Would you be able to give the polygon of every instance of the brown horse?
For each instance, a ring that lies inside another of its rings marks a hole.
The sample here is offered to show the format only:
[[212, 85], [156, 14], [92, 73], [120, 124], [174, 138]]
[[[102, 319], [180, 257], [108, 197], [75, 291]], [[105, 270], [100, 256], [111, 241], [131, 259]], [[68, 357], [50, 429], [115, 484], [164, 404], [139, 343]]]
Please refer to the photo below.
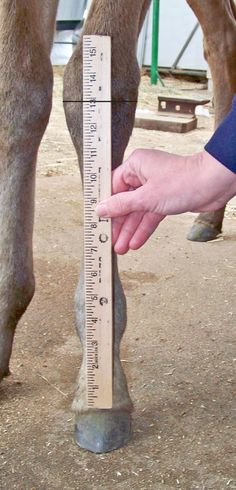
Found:
[[[0, 7], [0, 194], [0, 255], [1, 259], [0, 280], [0, 379], [9, 374], [9, 363], [16, 324], [30, 302], [34, 292], [32, 245], [35, 169], [38, 148], [48, 121], [51, 108], [52, 80], [52, 70], [50, 58], [58, 0], [1, 0]], [[150, 0], [93, 0], [84, 30], [85, 34], [111, 35], [112, 39], [112, 100], [117, 101], [112, 108], [113, 162], [116, 166], [121, 163], [133, 126], [140, 74], [136, 58], [136, 43]], [[83, 364], [80, 373], [78, 387], [73, 406], [76, 413], [76, 436], [78, 444], [93, 451], [108, 451], [123, 445], [130, 438], [132, 403], [129, 396], [119, 357], [120, 340], [126, 325], [126, 301], [119, 278], [116, 261], [114, 256], [114, 293], [115, 299], [114, 340], [114, 397], [112, 410], [87, 410], [85, 395], [85, 373]], [[217, 125], [229, 109], [233, 94], [236, 90], [236, 35], [235, 24], [236, 10], [233, 0], [188, 0], [203, 28], [205, 43], [205, 52], [213, 77]], [[64, 100], [82, 100], [82, 52], [80, 41], [65, 71]], [[80, 166], [82, 162], [82, 108], [80, 103], [65, 103], [65, 110], [68, 127], [77, 152]], [[198, 218], [202, 240], [210, 233], [216, 233], [221, 227], [224, 210]], [[84, 340], [84, 301], [83, 274], [81, 274], [76, 307], [79, 333], [83, 346]]]

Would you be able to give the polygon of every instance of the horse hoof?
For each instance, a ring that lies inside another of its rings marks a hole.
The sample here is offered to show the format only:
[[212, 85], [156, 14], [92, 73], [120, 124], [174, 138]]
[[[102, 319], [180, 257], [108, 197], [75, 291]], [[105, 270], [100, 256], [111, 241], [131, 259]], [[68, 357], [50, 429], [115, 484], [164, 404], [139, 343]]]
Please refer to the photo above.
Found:
[[187, 239], [191, 241], [201, 242], [205, 242], [213, 240], [218, 236], [220, 232], [217, 228], [200, 223], [194, 223], [187, 236]]
[[109, 410], [103, 410], [99, 411], [95, 411], [84, 414], [78, 414], [75, 427], [75, 441], [80, 447], [95, 453], [104, 453], [123, 447], [130, 439], [132, 434], [131, 423], [131, 415], [128, 411], [113, 412]]
[[0, 368], [0, 383], [3, 379], [4, 378], [10, 375], [11, 373], [10, 374], [10, 370], [7, 366], [7, 368], [3, 370], [3, 369]]

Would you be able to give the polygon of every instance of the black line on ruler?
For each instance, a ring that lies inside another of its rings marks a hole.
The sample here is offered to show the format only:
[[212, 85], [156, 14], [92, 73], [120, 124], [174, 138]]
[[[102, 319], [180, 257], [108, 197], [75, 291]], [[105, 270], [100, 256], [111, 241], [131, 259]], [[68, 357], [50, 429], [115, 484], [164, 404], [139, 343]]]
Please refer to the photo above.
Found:
[[137, 103], [137, 100], [97, 100], [89, 99], [87, 100], [63, 100], [63, 103], [98, 103], [96, 102], [101, 103], [105, 102], [110, 103]]

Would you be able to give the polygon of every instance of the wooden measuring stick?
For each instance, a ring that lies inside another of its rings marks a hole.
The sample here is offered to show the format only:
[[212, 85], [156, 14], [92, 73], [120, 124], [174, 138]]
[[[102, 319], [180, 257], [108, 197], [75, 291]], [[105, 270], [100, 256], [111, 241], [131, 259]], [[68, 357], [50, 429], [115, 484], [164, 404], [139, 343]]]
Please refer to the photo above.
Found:
[[97, 203], [111, 195], [111, 39], [107, 36], [83, 36], [83, 148], [84, 180], [84, 245], [85, 267], [85, 288], [86, 366], [87, 405], [92, 408], [107, 409], [112, 408], [112, 390], [113, 366], [112, 343], [113, 318], [112, 303], [112, 257], [111, 220], [99, 218], [94, 211]]

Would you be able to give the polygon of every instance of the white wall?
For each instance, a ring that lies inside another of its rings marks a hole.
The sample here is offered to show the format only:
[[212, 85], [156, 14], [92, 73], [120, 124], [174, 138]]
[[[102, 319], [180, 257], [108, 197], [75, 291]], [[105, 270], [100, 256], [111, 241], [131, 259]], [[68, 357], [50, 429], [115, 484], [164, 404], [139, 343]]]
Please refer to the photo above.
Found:
[[[171, 67], [182, 47], [197, 21], [195, 16], [185, 0], [160, 0], [160, 21], [159, 44], [159, 56], [158, 65], [162, 67]], [[199, 27], [179, 63], [177, 68], [196, 70], [207, 70], [207, 65], [203, 57], [202, 42], [202, 32], [200, 27]], [[144, 65], [151, 66], [152, 21], [152, 4], [146, 21], [138, 43], [138, 58]], [[59, 20], [76, 20], [82, 18], [86, 0], [60, 0], [57, 18]], [[72, 46], [68, 45], [55, 45], [52, 54], [52, 61], [56, 64], [65, 64], [72, 53]], [[72, 32], [58, 33], [55, 40], [71, 42]], [[92, 1], [88, 0], [88, 6]]]
[[[164, 67], [171, 67], [187, 38], [194, 27], [197, 21], [195, 16], [185, 0], [160, 0], [160, 21], [159, 44], [159, 56], [158, 65]], [[198, 70], [207, 70], [207, 65], [203, 57], [202, 40], [202, 32], [200, 27], [199, 27], [178, 65], [178, 68]], [[146, 65], [151, 65], [151, 52], [152, 30], [152, 6], [151, 6], [147, 29], [143, 63]]]
[[[66, 65], [72, 55], [73, 51], [73, 47], [72, 43], [73, 39], [73, 30], [66, 30], [62, 31], [55, 32], [54, 41], [55, 43], [52, 50], [51, 55], [51, 60], [53, 65]], [[87, 7], [91, 4], [91, 0], [60, 0], [58, 5], [57, 18], [58, 21], [78, 21], [83, 19], [85, 11], [86, 5]]]
[[59, 2], [57, 14], [57, 20], [66, 20], [64, 21], [73, 20], [82, 20], [83, 18], [84, 9], [85, 9], [87, 1], [85, 0], [60, 0]]

